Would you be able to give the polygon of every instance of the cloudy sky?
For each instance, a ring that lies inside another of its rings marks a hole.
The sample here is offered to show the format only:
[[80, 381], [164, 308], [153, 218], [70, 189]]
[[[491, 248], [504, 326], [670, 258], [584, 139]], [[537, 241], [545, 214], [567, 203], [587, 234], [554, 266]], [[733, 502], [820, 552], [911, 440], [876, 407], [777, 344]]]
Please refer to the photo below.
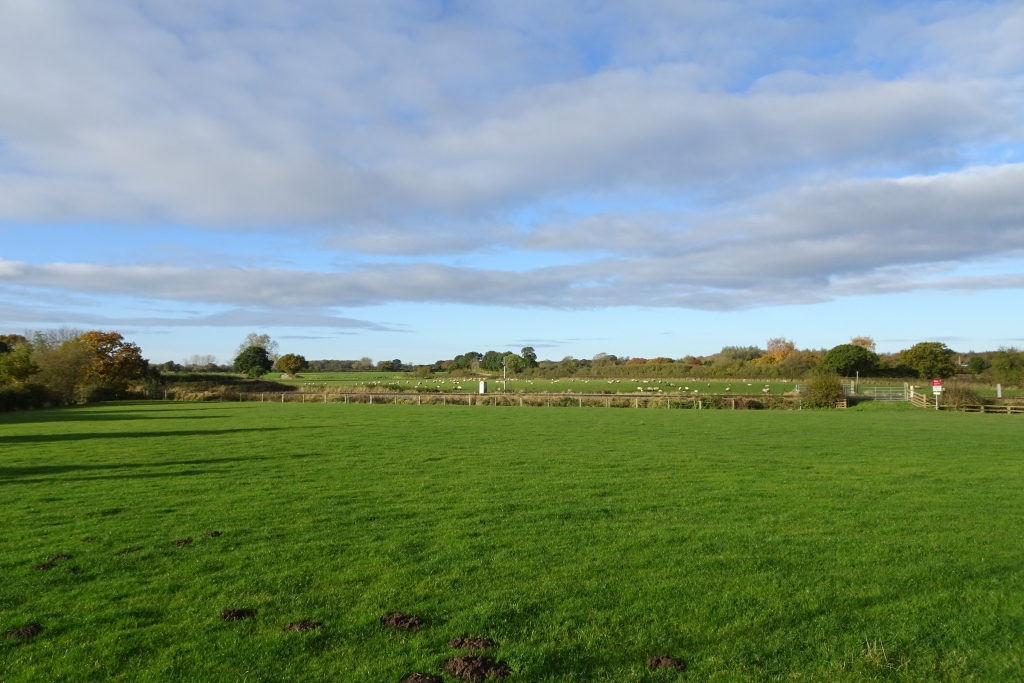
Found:
[[572, 1], [420, 1], [0, 0], [0, 326], [12, 332], [63, 325], [122, 330], [156, 362], [201, 353], [227, 358], [246, 332], [269, 332], [286, 349], [314, 358], [395, 357], [423, 363], [471, 349], [537, 347], [541, 357], [710, 353], [727, 344], [758, 344], [782, 334], [807, 347], [827, 347], [869, 333], [888, 351], [928, 338], [968, 351], [1024, 343], [1024, 4], [1017, 2]]

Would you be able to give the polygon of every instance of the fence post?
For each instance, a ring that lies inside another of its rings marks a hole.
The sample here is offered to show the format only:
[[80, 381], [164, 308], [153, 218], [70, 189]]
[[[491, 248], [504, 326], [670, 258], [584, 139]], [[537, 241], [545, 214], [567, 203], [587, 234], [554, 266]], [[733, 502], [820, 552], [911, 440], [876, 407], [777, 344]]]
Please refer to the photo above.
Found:
[[281, 401], [282, 403], [285, 402], [284, 394], [282, 391], [281, 396]]

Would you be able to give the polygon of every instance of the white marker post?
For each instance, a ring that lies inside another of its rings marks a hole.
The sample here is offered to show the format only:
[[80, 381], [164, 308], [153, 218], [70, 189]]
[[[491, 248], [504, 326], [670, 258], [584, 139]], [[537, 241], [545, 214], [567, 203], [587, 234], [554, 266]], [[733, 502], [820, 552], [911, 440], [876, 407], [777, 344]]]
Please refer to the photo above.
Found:
[[1001, 384], [997, 384], [996, 388], [997, 394], [997, 398], [1002, 398], [1002, 391]]
[[934, 379], [932, 383], [933, 392], [935, 397], [935, 408], [938, 412], [939, 408], [939, 397], [943, 390], [942, 381], [941, 379]]

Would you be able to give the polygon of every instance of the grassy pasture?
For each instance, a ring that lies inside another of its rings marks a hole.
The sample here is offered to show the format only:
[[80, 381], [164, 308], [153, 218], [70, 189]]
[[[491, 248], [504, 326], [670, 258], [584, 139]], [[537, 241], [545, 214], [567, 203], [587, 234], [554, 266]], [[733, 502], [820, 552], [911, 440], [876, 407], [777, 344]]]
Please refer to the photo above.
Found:
[[[390, 681], [417, 670], [435, 672], [449, 655], [447, 640], [465, 634], [495, 638], [517, 681], [1020, 681], [1024, 673], [1024, 420], [1018, 417], [937, 413], [900, 405], [865, 404], [846, 411], [789, 412], [542, 409], [295, 404], [124, 403], [0, 415], [0, 631], [38, 621], [46, 630], [29, 641], [0, 638], [0, 681]], [[384, 631], [377, 618], [395, 609], [422, 616], [427, 626], [411, 634]], [[688, 672], [646, 671], [644, 659], [665, 653], [688, 660]], [[226, 623], [217, 616], [222, 608], [255, 608], [254, 620]], [[306, 618], [324, 623], [316, 632], [290, 634], [283, 625]], [[46, 572], [30, 569], [57, 552], [73, 555]], [[196, 539], [185, 548], [171, 545], [184, 536]]]
[[[795, 382], [681, 380], [675, 379], [630, 381], [630, 378], [616, 379], [580, 378], [550, 380], [546, 379], [511, 378], [507, 382], [507, 392], [512, 393], [554, 392], [559, 393], [570, 391], [577, 393], [637, 393], [641, 386], [645, 392], [660, 390], [665, 393], [681, 393], [689, 395], [696, 391], [702, 394], [769, 394], [778, 395], [794, 390]], [[412, 389], [421, 387], [451, 393], [477, 393], [479, 378], [462, 379], [439, 376], [429, 379], [410, 378], [396, 373], [354, 373], [301, 373], [297, 379], [280, 381], [285, 384], [303, 387], [341, 387], [351, 390], [359, 390], [367, 387]], [[493, 393], [502, 389], [501, 379], [488, 378], [488, 390]], [[266, 377], [280, 377], [276, 374]]]

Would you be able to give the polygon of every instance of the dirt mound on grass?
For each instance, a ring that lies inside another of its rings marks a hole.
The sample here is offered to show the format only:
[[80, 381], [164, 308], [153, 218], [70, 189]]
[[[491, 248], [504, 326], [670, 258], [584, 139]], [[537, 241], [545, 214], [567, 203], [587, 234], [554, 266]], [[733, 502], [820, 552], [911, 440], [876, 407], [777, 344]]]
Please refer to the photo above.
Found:
[[86, 537], [81, 540], [84, 542], [92, 542], [96, 540], [96, 538], [94, 537]]
[[20, 628], [9, 631], [5, 633], [5, 637], [21, 640], [27, 640], [37, 635], [42, 632], [43, 628], [40, 624], [34, 623], [30, 623]]
[[210, 537], [219, 537], [221, 534], [221, 532], [214, 530], [213, 530], [206, 532], [205, 536]]
[[416, 672], [400, 680], [400, 683], [443, 683], [443, 679], [439, 676], [418, 672]]
[[303, 632], [317, 629], [321, 626], [321, 622], [309, 621], [303, 621], [290, 623], [285, 627], [284, 631]]
[[141, 547], [131, 547], [124, 550], [119, 553], [121, 555], [126, 555], [138, 552], [144, 549]]
[[35, 571], [40, 571], [49, 570], [55, 567], [55, 563], [51, 561], [47, 561], [33, 565], [31, 569]]
[[226, 621], [238, 621], [253, 618], [256, 616], [256, 610], [244, 608], [242, 609], [223, 609], [220, 614], [221, 618]]
[[666, 655], [649, 658], [646, 663], [647, 668], [653, 671], [661, 668], [674, 669], [681, 671], [686, 670], [686, 663], [682, 660], [673, 658]]
[[472, 655], [466, 655], [447, 660], [443, 669], [453, 677], [478, 683], [485, 681], [490, 678], [501, 679], [509, 677], [512, 672], [506, 664], [495, 661], [489, 658]]
[[61, 553], [50, 556], [47, 561], [54, 562], [66, 559], [71, 559], [72, 557], [70, 554]]
[[483, 650], [496, 649], [499, 647], [498, 643], [488, 638], [483, 638], [463, 636], [449, 641], [448, 646], [454, 649], [467, 650]]
[[381, 624], [388, 628], [408, 631], [418, 628], [422, 625], [422, 620], [415, 616], [405, 614], [401, 612], [396, 612], [384, 615], [380, 618]]
[[176, 547], [181, 547], [186, 546], [192, 543], [193, 539], [190, 537], [187, 538], [179, 539], [172, 542], [172, 545]]

